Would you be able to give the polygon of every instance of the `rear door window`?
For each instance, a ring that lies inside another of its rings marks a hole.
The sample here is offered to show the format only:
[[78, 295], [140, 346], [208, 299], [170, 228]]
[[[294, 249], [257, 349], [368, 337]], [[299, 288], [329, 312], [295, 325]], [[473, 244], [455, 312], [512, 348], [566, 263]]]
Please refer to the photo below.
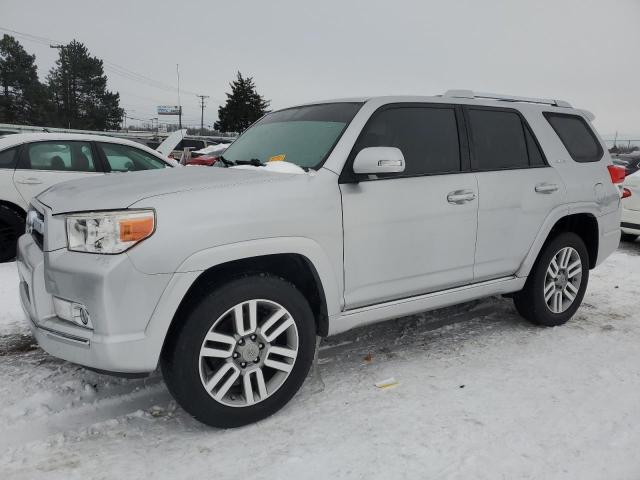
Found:
[[591, 129], [587, 123], [582, 117], [575, 115], [545, 112], [545, 117], [561, 140], [571, 157], [577, 162], [598, 162], [602, 157], [604, 152], [599, 142]]
[[528, 168], [529, 160], [525, 130], [520, 117], [516, 112], [508, 111], [471, 108], [467, 110], [470, 123], [473, 156], [472, 160], [475, 170], [494, 170]]
[[125, 145], [104, 143], [97, 144], [103, 153], [110, 171], [115, 172], [137, 171], [164, 168], [169, 165], [151, 154], [137, 148]]
[[68, 141], [48, 141], [32, 143], [26, 146], [25, 153], [20, 164], [20, 169], [80, 172], [95, 172], [96, 168], [94, 160], [91, 146], [88, 142]]
[[16, 165], [17, 157], [17, 146], [0, 152], [0, 169], [15, 169]]
[[356, 148], [356, 153], [364, 148], [381, 146], [388, 147], [395, 147], [401, 150], [405, 159], [405, 171], [400, 174], [389, 174], [380, 176], [413, 176], [459, 172], [461, 168], [460, 150], [456, 115], [453, 107], [406, 106], [388, 108], [375, 113], [363, 131]]

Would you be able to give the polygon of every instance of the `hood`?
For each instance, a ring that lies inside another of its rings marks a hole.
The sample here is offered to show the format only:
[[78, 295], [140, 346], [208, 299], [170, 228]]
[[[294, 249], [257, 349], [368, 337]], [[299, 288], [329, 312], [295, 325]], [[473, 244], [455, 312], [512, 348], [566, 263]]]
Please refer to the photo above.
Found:
[[281, 182], [297, 177], [299, 175], [269, 171], [264, 168], [241, 169], [237, 168], [186, 167], [111, 174], [69, 181], [54, 185], [37, 196], [37, 200], [52, 209], [53, 214], [84, 211], [124, 209], [143, 199], [163, 195], [195, 190], [208, 189], [229, 188], [260, 183]]
[[165, 157], [168, 157], [171, 153], [182, 140], [187, 133], [187, 129], [178, 130], [171, 133], [171, 134], [155, 149]]

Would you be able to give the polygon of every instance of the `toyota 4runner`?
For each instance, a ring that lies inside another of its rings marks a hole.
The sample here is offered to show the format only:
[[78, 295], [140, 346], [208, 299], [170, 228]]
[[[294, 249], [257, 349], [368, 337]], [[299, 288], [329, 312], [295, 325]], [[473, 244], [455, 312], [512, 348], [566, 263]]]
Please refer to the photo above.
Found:
[[235, 427], [262, 419], [284, 406], [301, 386], [311, 366], [317, 346], [316, 339], [376, 322], [498, 294], [512, 295], [518, 313], [537, 325], [554, 326], [567, 322], [580, 306], [591, 271], [618, 247], [620, 236], [620, 184], [625, 173], [615, 166], [591, 124], [593, 116], [562, 101], [483, 94], [460, 90], [433, 97], [387, 97], [320, 102], [277, 111], [264, 116], [234, 142], [213, 168], [167, 169], [56, 184], [33, 200], [27, 219], [27, 233], [19, 239], [18, 265], [22, 303], [37, 341], [49, 354], [98, 370], [123, 374], [145, 374], [160, 366], [169, 390], [185, 410], [204, 423], [220, 427]]

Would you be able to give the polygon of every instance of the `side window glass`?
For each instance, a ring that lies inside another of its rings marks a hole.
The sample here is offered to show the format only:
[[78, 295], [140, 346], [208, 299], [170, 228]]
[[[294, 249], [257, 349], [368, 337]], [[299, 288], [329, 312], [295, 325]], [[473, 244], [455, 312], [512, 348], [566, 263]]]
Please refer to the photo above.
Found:
[[167, 164], [154, 156], [142, 150], [124, 145], [104, 143], [100, 143], [99, 146], [104, 154], [110, 170], [114, 172], [123, 172], [165, 168]]
[[0, 169], [13, 169], [16, 167], [17, 155], [17, 147], [11, 148], [0, 152]]
[[406, 164], [403, 174], [390, 174], [390, 176], [412, 176], [428, 174], [437, 174], [457, 172], [461, 171], [459, 140], [455, 112], [454, 108], [424, 107], [394, 107], [376, 113], [365, 128], [358, 144], [357, 151], [369, 147], [382, 146], [399, 148], [404, 155]]
[[95, 172], [96, 170], [92, 152], [90, 144], [85, 142], [52, 142], [38, 142], [27, 145], [23, 162], [21, 162], [20, 168], [39, 170], [65, 171], [74, 172]]
[[470, 124], [475, 168], [482, 170], [496, 170], [528, 167], [529, 163], [524, 130], [520, 117], [517, 113], [506, 111], [475, 109], [468, 109]]
[[572, 158], [577, 162], [597, 162], [602, 158], [603, 150], [589, 126], [583, 118], [575, 115], [561, 114], [546, 112], [544, 115], [566, 148]]

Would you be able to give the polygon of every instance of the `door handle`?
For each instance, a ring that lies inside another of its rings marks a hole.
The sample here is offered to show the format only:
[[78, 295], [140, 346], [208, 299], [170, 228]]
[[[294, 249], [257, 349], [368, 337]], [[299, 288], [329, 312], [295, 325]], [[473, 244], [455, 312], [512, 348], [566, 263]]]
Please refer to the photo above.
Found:
[[16, 183], [28, 185], [36, 185], [44, 183], [42, 181], [38, 179], [33, 177], [28, 177], [30, 178], [16, 180]]
[[538, 193], [545, 194], [549, 194], [555, 192], [559, 189], [558, 185], [554, 184], [542, 183], [541, 184], [537, 184], [535, 187], [535, 192]]
[[447, 201], [452, 204], [462, 204], [475, 200], [476, 196], [474, 192], [467, 190], [455, 190], [457, 191], [450, 192], [447, 196]]

